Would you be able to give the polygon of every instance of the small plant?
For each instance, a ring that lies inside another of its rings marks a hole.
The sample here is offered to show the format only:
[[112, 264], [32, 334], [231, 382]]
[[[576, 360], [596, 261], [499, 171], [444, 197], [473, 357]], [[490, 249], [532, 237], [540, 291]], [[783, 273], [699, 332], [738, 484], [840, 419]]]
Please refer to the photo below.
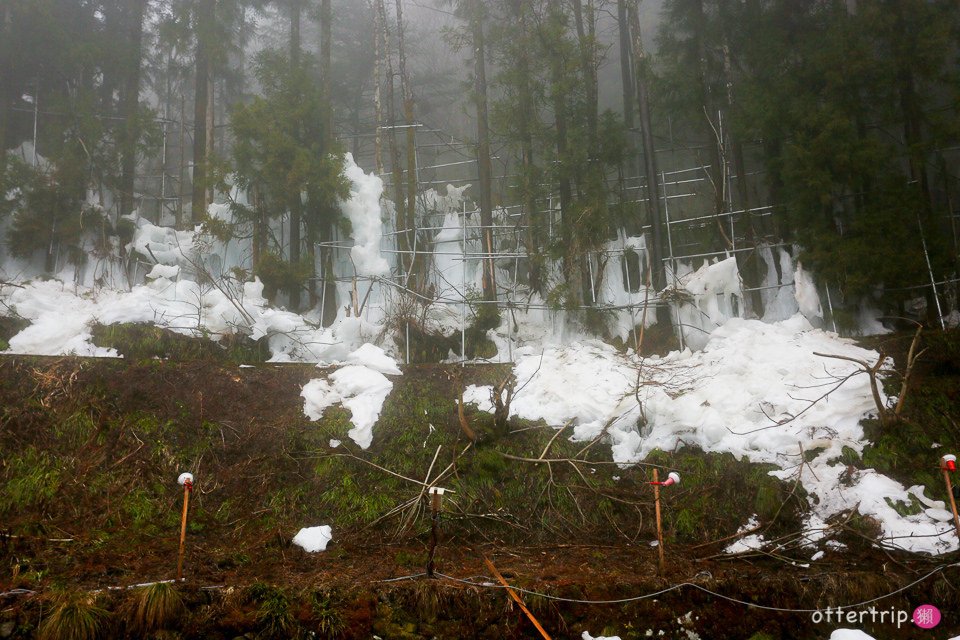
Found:
[[85, 594], [81, 596], [75, 595], [66, 596], [55, 605], [50, 615], [41, 622], [37, 636], [38, 640], [94, 640], [103, 636], [106, 630], [108, 618], [108, 612], [96, 606], [92, 598]]
[[312, 599], [312, 612], [316, 622], [317, 631], [321, 637], [334, 638], [345, 630], [346, 626], [339, 608], [340, 603], [335, 593], [330, 591], [314, 592]]
[[61, 473], [56, 464], [49, 455], [31, 447], [22, 454], [9, 460], [5, 487], [0, 493], [0, 512], [19, 509], [24, 509], [39, 505], [41, 506], [55, 496], [61, 484]]
[[248, 593], [249, 598], [258, 604], [256, 620], [261, 629], [261, 637], [272, 638], [289, 638], [295, 636], [296, 623], [289, 599], [284, 591], [280, 588], [262, 583], [255, 583], [249, 588]]
[[133, 611], [131, 626], [138, 634], [145, 635], [158, 630], [175, 627], [182, 617], [185, 610], [181, 596], [173, 584], [164, 582], [150, 585], [142, 589]]

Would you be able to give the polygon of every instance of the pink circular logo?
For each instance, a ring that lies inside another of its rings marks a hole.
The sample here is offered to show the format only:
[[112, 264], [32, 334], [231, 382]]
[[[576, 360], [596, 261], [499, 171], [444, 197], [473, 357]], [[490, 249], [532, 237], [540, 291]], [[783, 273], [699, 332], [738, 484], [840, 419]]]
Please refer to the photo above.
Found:
[[931, 629], [937, 626], [941, 620], [941, 614], [938, 608], [929, 604], [925, 604], [916, 608], [913, 614], [912, 621], [919, 627], [923, 629]]

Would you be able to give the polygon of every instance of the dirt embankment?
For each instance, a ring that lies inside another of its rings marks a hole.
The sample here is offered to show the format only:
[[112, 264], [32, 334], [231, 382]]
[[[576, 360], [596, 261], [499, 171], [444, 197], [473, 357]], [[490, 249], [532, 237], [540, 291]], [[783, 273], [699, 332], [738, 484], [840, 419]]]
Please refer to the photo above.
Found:
[[[665, 638], [827, 638], [837, 626], [856, 626], [880, 638], [915, 638], [915, 627], [860, 619], [856, 625], [816, 623], [810, 612], [776, 611], [855, 603], [888, 594], [934, 570], [950, 558], [927, 559], [880, 551], [869, 544], [870, 523], [849, 520], [840, 534], [848, 549], [809, 563], [799, 550], [730, 560], [716, 554], [751, 513], [766, 514], [769, 537], [790, 536], [799, 521], [803, 500], [792, 487], [731, 458], [692, 451], [666, 452], [656, 460], [662, 469], [681, 468], [689, 481], [664, 496], [667, 573], [657, 576], [653, 505], [645, 466], [623, 469], [610, 464], [609, 446], [569, 442], [541, 425], [516, 421], [497, 426], [490, 416], [465, 412], [477, 442], [468, 442], [454, 401], [462, 384], [500, 382], [510, 373], [502, 367], [413, 367], [395, 380], [368, 452], [357, 449], [348, 439], [349, 412], [334, 407], [316, 424], [303, 416], [300, 388], [325, 370], [295, 365], [243, 367], [218, 361], [118, 361], [6, 357], [0, 360], [0, 528], [0, 637], [50, 636], [53, 616], [92, 609], [99, 637], [233, 638], [237, 637], [460, 638], [536, 638], [535, 628], [500, 588], [489, 586], [488, 556], [512, 584], [538, 593], [523, 596], [532, 612], [555, 638], [579, 638], [582, 633]], [[935, 603], [945, 615], [939, 628], [960, 632], [960, 570], [951, 566], [874, 606], [911, 612], [918, 604]], [[945, 417], [930, 437], [948, 445], [957, 407], [950, 408], [950, 365], [930, 363], [916, 380], [914, 415], [926, 415], [932, 402]], [[89, 592], [174, 577], [182, 495], [175, 478], [186, 469], [197, 475], [187, 535], [186, 581], [164, 597], [152, 588]], [[430, 525], [422, 483], [428, 478], [456, 491], [445, 498], [436, 571], [463, 580], [404, 578], [425, 571]], [[289, 542], [300, 526], [333, 525], [335, 539], [325, 553], [307, 554]], [[876, 447], [901, 451], [888, 470], [909, 475], [901, 459], [915, 454], [887, 430]], [[170, 615], [147, 619], [143, 611], [162, 600]], [[635, 599], [683, 583], [688, 584], [654, 597]], [[747, 608], [745, 601], [774, 609]]]

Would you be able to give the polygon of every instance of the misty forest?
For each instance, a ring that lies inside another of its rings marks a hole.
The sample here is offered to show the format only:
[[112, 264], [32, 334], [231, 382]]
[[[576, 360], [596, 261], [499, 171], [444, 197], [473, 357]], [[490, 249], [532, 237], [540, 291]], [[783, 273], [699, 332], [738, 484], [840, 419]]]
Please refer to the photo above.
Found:
[[960, 4], [945, 0], [0, 0], [0, 638], [471, 638], [900, 640], [925, 629], [960, 638], [960, 476], [960, 20]]

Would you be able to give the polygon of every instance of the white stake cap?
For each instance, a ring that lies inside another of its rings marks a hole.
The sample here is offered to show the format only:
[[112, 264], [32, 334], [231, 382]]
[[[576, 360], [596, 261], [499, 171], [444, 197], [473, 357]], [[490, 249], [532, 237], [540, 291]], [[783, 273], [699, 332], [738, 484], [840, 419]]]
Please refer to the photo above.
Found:
[[446, 489], [439, 487], [430, 487], [428, 492], [432, 495], [438, 495], [443, 496], [446, 491]]
[[190, 472], [186, 472], [181, 474], [178, 478], [178, 484], [182, 486], [189, 482], [189, 483], [193, 483], [194, 477]]

